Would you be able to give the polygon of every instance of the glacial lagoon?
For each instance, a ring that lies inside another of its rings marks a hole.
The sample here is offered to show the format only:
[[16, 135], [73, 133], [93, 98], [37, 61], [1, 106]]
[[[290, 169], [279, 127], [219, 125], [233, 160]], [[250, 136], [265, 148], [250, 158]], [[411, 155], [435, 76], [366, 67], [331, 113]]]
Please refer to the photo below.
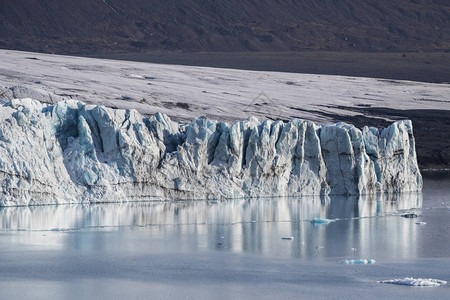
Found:
[[[332, 298], [367, 299], [446, 299], [450, 293], [450, 285], [428, 288], [398, 286], [379, 283], [379, 281], [408, 277], [450, 280], [450, 180], [445, 178], [425, 179], [423, 193], [351, 197], [321, 197], [241, 199], [218, 201], [191, 201], [139, 202], [116, 204], [69, 205], [0, 208], [0, 299], [7, 299], [210, 299], [328, 299]], [[340, 261], [370, 259], [376, 263], [365, 265], [345, 265]], [[327, 224], [311, 224], [314, 217], [332, 220]]]

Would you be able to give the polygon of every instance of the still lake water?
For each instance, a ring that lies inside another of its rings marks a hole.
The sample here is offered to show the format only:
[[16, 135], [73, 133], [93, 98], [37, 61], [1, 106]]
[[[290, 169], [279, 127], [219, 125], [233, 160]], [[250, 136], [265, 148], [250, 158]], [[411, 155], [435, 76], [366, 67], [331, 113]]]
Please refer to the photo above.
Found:
[[[376, 281], [407, 277], [433, 278], [450, 281], [450, 180], [446, 178], [426, 179], [423, 193], [416, 193], [378, 197], [333, 197], [325, 199], [318, 197], [254, 199], [241, 199], [222, 201], [149, 202], [118, 204], [71, 205], [0, 208], [0, 299], [274, 299], [337, 299], [345, 297], [351, 299], [450, 299], [450, 285], [431, 288], [422, 288], [381, 284]], [[341, 259], [376, 259], [375, 265], [342, 265]], [[315, 225], [310, 222], [315, 217], [333, 219], [329, 225]], [[403, 218], [404, 213], [417, 213], [419, 218]], [[427, 222], [421, 226], [415, 222]], [[283, 240], [286, 236], [294, 240]]]

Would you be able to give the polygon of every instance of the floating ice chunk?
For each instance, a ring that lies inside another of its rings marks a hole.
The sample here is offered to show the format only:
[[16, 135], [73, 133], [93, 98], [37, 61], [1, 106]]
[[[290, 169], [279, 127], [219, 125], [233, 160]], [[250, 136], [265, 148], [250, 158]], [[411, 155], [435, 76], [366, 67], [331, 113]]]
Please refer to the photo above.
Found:
[[406, 277], [402, 279], [397, 279], [389, 280], [379, 281], [379, 283], [398, 284], [398, 285], [419, 286], [438, 286], [447, 284], [447, 281], [428, 278], [430, 279], [425, 279], [420, 278], [416, 279], [411, 277]]
[[294, 237], [282, 237], [282, 240], [294, 240]]
[[312, 220], [311, 221], [312, 224], [328, 224], [332, 222], [334, 220], [325, 219], [321, 218], [317, 218], [317, 217]]
[[341, 260], [340, 263], [343, 264], [375, 264], [376, 261], [373, 259], [349, 259], [351, 260], [344, 259], [346, 260]]
[[414, 224], [421, 225], [426, 225], [426, 222], [417, 222]]
[[64, 229], [60, 228], [53, 228], [49, 230], [55, 232], [64, 231]]

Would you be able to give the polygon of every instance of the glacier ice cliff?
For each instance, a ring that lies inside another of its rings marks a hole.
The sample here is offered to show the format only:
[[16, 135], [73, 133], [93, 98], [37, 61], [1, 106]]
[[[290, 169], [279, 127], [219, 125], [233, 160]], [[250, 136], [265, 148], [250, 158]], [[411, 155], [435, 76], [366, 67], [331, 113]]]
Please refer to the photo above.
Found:
[[171, 121], [168, 116], [159, 113], [149, 117], [143, 116], [135, 110], [121, 110], [86, 104], [78, 101], [65, 101], [49, 106], [33, 99], [16, 99], [0, 102], [0, 158], [1, 206], [67, 203], [114, 202], [160, 199], [214, 199], [279, 195], [352, 195], [385, 192], [395, 193], [422, 190], [422, 180], [417, 163], [412, 125], [408, 120], [399, 121], [384, 129], [365, 127], [361, 130], [345, 123], [317, 125], [309, 121], [293, 119], [287, 123], [268, 120], [261, 122], [254, 118], [232, 124], [223, 123], [203, 118], [194, 119], [191, 123], [183, 124]]

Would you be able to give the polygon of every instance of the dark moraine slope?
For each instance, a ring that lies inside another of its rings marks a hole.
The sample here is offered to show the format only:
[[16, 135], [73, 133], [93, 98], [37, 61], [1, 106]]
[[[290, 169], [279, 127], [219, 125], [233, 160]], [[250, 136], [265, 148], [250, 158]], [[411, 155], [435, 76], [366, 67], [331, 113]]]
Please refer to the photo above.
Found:
[[193, 52], [159, 51], [140, 53], [133, 52], [127, 53], [92, 54], [87, 56], [122, 60], [169, 64], [215, 67], [251, 70], [288, 72], [299, 73], [336, 75], [407, 80], [436, 83], [450, 83], [450, 52], [425, 52], [403, 53], [387, 52], [383, 53], [339, 51], [319, 51], [251, 52]]
[[0, 0], [0, 48], [67, 54], [101, 54], [127, 52], [143, 52], [157, 50], [205, 51], [212, 52], [237, 51], [289, 51], [312, 50], [345, 51], [445, 51], [450, 49], [450, 0], [338, 0], [169, 0], [76, 0]]

